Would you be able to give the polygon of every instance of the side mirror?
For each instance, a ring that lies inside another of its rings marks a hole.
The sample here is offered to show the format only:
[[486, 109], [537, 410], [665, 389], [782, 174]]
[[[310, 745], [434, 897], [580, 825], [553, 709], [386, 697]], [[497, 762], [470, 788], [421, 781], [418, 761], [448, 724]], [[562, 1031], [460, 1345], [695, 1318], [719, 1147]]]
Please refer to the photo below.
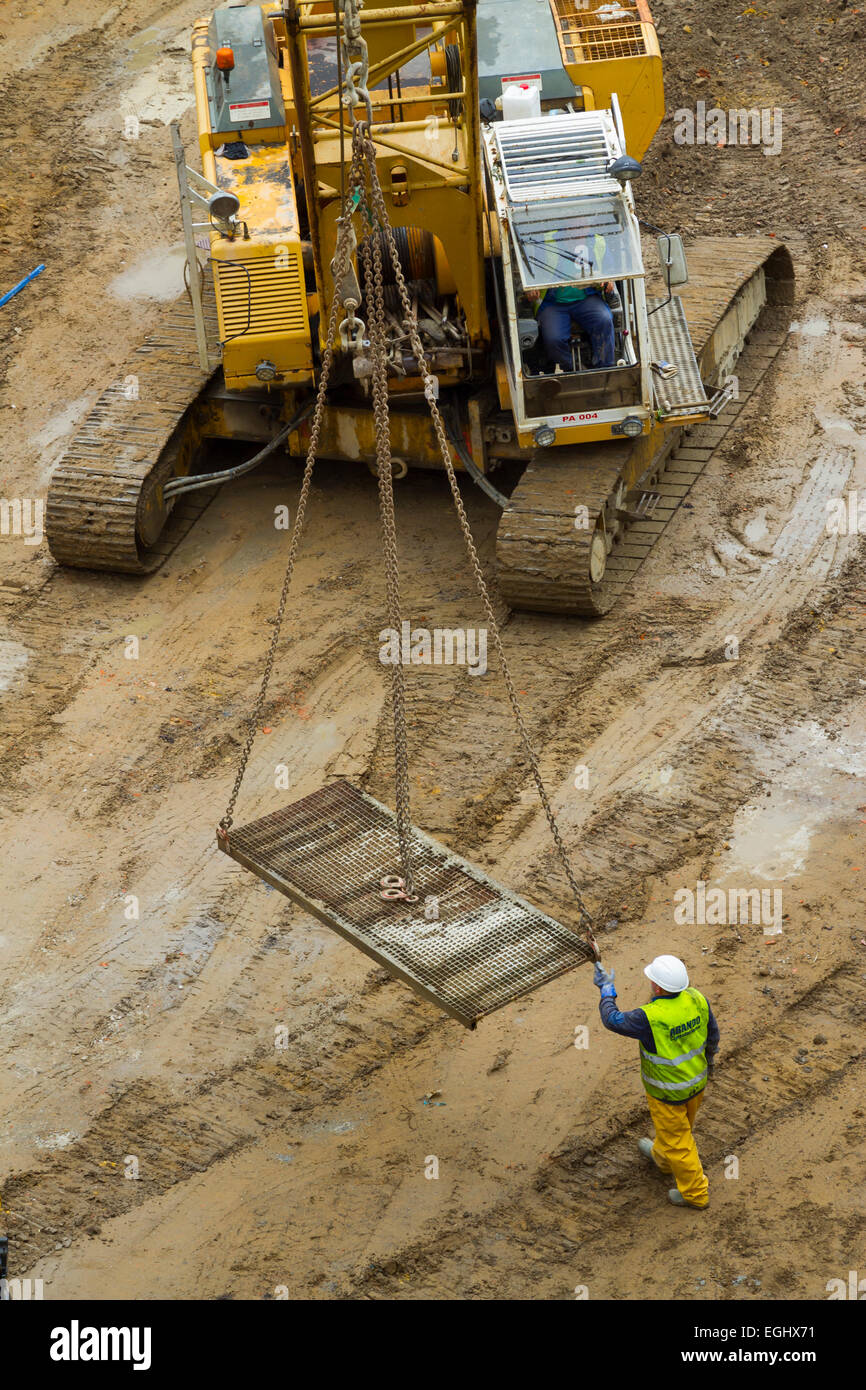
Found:
[[681, 236], [677, 234], [659, 236], [657, 240], [658, 254], [664, 280], [669, 289], [687, 283], [689, 278], [685, 253]]

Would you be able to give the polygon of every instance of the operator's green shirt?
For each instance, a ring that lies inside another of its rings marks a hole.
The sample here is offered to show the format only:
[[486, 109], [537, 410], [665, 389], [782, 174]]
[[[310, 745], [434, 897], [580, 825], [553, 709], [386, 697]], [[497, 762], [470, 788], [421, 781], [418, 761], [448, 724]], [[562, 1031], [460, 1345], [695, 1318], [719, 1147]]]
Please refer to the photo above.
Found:
[[594, 288], [590, 290], [571, 286], [561, 286], [547, 290], [545, 297], [546, 301], [562, 304], [566, 304], [583, 300], [588, 294], [599, 292]]
[[[571, 285], [548, 289], [544, 297], [544, 301], [550, 303], [567, 304], [581, 301], [589, 295], [600, 293], [598, 287], [582, 288]], [[606, 247], [606, 241], [600, 234], [596, 234], [594, 240], [595, 259], [600, 272], [603, 264]], [[551, 233], [546, 233], [544, 238], [547, 243], [551, 240]], [[565, 266], [567, 258], [560, 256]], [[556, 250], [554, 254], [561, 255]]]

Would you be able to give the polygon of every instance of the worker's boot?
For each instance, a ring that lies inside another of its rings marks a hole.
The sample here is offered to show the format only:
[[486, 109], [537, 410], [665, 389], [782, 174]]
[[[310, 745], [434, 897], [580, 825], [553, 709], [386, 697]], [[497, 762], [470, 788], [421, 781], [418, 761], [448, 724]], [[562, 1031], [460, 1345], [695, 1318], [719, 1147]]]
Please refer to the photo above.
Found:
[[668, 1190], [669, 1201], [674, 1205], [691, 1208], [697, 1210], [704, 1210], [704, 1207], [699, 1207], [695, 1204], [688, 1202], [681, 1194], [677, 1188]]
[[653, 1140], [646, 1138], [642, 1138], [638, 1140], [638, 1148], [641, 1155], [653, 1161]]

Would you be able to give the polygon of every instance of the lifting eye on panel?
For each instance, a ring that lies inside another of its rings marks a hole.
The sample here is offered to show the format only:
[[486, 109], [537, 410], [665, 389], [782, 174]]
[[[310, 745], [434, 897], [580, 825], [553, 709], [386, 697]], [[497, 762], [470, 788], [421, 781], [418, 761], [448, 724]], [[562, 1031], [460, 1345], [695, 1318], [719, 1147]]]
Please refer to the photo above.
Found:
[[385, 900], [403, 900], [413, 903], [418, 901], [418, 896], [414, 894], [408, 894], [405, 890], [405, 882], [403, 878], [397, 875], [386, 875], [379, 881], [382, 889], [379, 896]]

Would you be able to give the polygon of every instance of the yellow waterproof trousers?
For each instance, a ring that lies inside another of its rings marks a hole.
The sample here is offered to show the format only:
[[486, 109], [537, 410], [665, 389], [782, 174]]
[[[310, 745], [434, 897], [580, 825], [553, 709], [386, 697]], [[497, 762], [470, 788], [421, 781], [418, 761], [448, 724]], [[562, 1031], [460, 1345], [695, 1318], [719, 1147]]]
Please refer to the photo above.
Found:
[[674, 1176], [677, 1187], [684, 1200], [697, 1207], [706, 1207], [708, 1203], [708, 1183], [701, 1164], [693, 1134], [696, 1117], [703, 1099], [703, 1090], [684, 1104], [669, 1104], [647, 1095], [647, 1100], [655, 1131], [653, 1158], [660, 1171]]

